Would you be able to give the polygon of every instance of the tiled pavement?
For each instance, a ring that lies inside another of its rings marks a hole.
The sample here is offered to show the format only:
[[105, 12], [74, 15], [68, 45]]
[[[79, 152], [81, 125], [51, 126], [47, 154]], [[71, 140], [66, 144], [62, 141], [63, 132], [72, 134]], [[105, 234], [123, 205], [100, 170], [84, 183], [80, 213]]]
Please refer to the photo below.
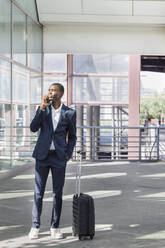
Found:
[[72, 197], [75, 191], [75, 179], [76, 163], [69, 162], [67, 166], [65, 186], [64, 189], [63, 206], [61, 222], [61, 228], [64, 233], [65, 238], [59, 241], [55, 241], [50, 239], [49, 233], [52, 203], [51, 183], [51, 174], [49, 177], [44, 198], [43, 210], [42, 214], [40, 234], [38, 240], [30, 241], [27, 236], [31, 225], [31, 211], [33, 198], [34, 178], [34, 167], [31, 167], [17, 176], [0, 181], [0, 247], [7, 248], [30, 248], [34, 247], [39, 248], [58, 247], [62, 248], [66, 247], [79, 248], [90, 248], [94, 247], [101, 248], [165, 248], [165, 163], [146, 163], [110, 162], [88, 163], [83, 163], [82, 173], [81, 188], [83, 192], [87, 192], [93, 195], [95, 201], [96, 223], [96, 233], [93, 241], [89, 240], [79, 241], [77, 237], [72, 237]]

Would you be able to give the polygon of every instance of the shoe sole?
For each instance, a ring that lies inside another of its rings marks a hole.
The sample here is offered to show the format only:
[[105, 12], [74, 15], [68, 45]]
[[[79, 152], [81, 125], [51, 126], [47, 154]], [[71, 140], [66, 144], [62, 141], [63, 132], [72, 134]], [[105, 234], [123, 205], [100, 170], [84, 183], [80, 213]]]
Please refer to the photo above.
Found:
[[38, 239], [38, 236], [34, 237], [27, 237], [31, 240], [36, 239]]
[[58, 238], [51, 236], [50, 235], [51, 239], [59, 240], [60, 239], [64, 239], [64, 237], [60, 237]]

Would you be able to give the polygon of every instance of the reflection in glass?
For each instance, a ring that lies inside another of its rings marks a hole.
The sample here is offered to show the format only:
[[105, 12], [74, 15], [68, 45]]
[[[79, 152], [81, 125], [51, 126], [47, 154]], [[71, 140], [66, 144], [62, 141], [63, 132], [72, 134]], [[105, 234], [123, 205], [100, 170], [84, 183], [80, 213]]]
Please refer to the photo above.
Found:
[[114, 102], [121, 103], [128, 103], [128, 79], [126, 78], [95, 78], [75, 77], [73, 81], [73, 102], [76, 103], [106, 103], [116, 103]]
[[29, 1], [25, 0], [16, 0], [16, 1], [28, 14], [29, 15], [35, 20], [38, 21], [37, 14], [36, 6], [35, 1], [36, 0], [27, 0]]
[[36, 111], [38, 107], [38, 105], [32, 104], [30, 106], [30, 122], [31, 122], [35, 115]]
[[2, 170], [6, 170], [10, 168], [10, 162], [11, 156], [10, 158], [11, 152], [10, 154], [11, 148], [11, 131], [10, 127], [11, 123], [11, 85], [10, 87], [11, 80], [11, 76], [10, 63], [2, 60], [0, 58], [0, 174]]
[[11, 66], [9, 62], [5, 61], [0, 59], [0, 101], [9, 101], [10, 103], [11, 97], [11, 89], [10, 85], [11, 81]]
[[42, 27], [41, 27], [34, 22], [29, 18], [27, 23], [28, 27], [27, 26], [28, 32], [28, 66], [39, 71], [41, 71], [41, 67], [42, 51]]
[[[30, 151], [32, 152], [34, 149], [35, 144], [36, 146], [37, 137], [39, 132], [35, 132], [35, 133], [30, 132]], [[38, 107], [38, 105], [32, 104], [30, 106], [30, 122], [31, 122], [35, 115], [36, 111]]]
[[1, 103], [0, 106], [0, 171], [3, 170], [10, 168], [10, 162], [11, 156], [10, 158], [11, 152], [11, 133], [10, 124], [11, 108], [11, 104], [7, 104]]
[[21, 67], [14, 65], [13, 66], [13, 100], [14, 102], [25, 103], [29, 103], [29, 71]]
[[7, 56], [7, 57], [11, 57], [11, 4], [9, 0], [0, 0], [0, 45], [0, 55]]
[[29, 117], [30, 113], [29, 112], [29, 107], [26, 105], [16, 104], [14, 105], [13, 118], [13, 127], [12, 131], [13, 137], [13, 147], [12, 145], [13, 151], [13, 156], [12, 167], [16, 166], [20, 166], [24, 163], [26, 163], [32, 159], [31, 157], [30, 142], [30, 138], [29, 121]]
[[21, 63], [26, 64], [26, 17], [24, 13], [13, 4], [13, 59]]
[[36, 103], [40, 104], [41, 100], [41, 75], [36, 73], [31, 72], [30, 77], [31, 93], [31, 97], [30, 102], [32, 103]]
[[44, 54], [44, 72], [52, 72], [50, 73], [56, 72], [61, 73], [59, 72], [63, 73], [66, 73], [67, 69], [67, 55], [65, 54]]
[[16, 130], [16, 145], [22, 146], [24, 145], [25, 137], [25, 133], [26, 129], [21, 127], [26, 125], [26, 110], [27, 106], [19, 105], [14, 106], [16, 107], [16, 113], [15, 111], [16, 117], [15, 121], [16, 123], [15, 122]]
[[[16, 65], [16, 63], [10, 63], [4, 60], [0, 59], [0, 172], [11, 169], [12, 167], [22, 165], [32, 159], [31, 139], [29, 126], [30, 120], [30, 103], [36, 104], [40, 102], [41, 96], [41, 75], [42, 41], [42, 26], [36, 23], [26, 16], [21, 9], [23, 9], [37, 21], [37, 16], [35, 0], [16, 0], [21, 7], [17, 7], [16, 1], [6, 0], [0, 0], [0, 56], [6, 56], [26, 66], [28, 65], [33, 69], [39, 71], [40, 73], [31, 72], [23, 67]], [[12, 55], [11, 52], [11, 24], [12, 26]], [[29, 60], [28, 62], [26, 54], [28, 50], [29, 56]], [[27, 30], [29, 35], [27, 41]], [[28, 20], [28, 28], [27, 25], [27, 18]], [[11, 68], [12, 70], [12, 78], [11, 75]]]
[[128, 55], [109, 55], [103, 54], [99, 55], [93, 54], [95, 55], [74, 55], [73, 59], [73, 63], [74, 73], [81, 74], [89, 74], [87, 73], [96, 74], [107, 74], [124, 75], [128, 75]]

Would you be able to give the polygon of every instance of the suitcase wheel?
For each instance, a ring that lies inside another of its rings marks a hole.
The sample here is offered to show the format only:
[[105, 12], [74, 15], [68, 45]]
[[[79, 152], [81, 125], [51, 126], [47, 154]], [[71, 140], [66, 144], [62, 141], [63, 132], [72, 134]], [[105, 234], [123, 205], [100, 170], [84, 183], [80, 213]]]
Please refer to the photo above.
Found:
[[[85, 239], [85, 236], [81, 235], [79, 235], [79, 240], [82, 241]], [[89, 236], [91, 240], [93, 239], [94, 235], [91, 235]]]
[[84, 239], [82, 235], [79, 235], [79, 240], [82, 241]]
[[92, 240], [94, 236], [95, 235], [90, 235], [90, 239]]
[[76, 233], [72, 232], [72, 236], [76, 236]]

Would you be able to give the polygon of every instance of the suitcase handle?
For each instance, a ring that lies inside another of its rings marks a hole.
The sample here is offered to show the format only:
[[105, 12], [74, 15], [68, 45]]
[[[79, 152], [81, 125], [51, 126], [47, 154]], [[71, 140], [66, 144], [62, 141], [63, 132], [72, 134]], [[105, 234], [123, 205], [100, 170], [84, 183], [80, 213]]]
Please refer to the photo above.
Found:
[[82, 160], [82, 156], [83, 152], [81, 151], [77, 151], [77, 153], [79, 156], [79, 161], [76, 172], [76, 193], [79, 197], [80, 195], [80, 190], [81, 178], [81, 174]]

